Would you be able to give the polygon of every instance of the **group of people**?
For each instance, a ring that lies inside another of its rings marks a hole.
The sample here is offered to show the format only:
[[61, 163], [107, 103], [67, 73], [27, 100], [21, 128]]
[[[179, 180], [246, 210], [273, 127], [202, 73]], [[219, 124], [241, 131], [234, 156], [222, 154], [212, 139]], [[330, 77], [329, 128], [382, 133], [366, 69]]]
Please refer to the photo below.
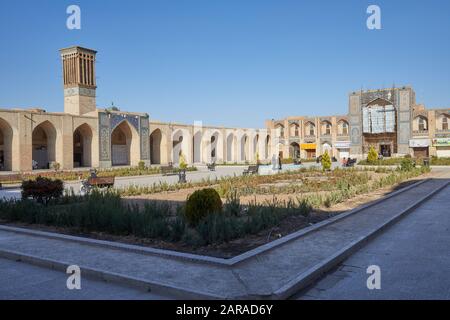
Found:
[[356, 160], [349, 157], [348, 158], [344, 157], [342, 160], [342, 165], [343, 167], [347, 167], [352, 166], [355, 162]]

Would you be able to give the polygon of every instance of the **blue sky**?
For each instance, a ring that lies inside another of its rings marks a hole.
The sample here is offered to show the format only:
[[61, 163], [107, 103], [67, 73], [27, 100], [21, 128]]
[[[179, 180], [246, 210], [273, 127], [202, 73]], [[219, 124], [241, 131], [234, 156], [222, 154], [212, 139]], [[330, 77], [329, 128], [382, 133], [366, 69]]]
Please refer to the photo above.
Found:
[[[147, 112], [153, 119], [189, 123], [199, 119], [205, 124], [250, 127], [262, 127], [265, 119], [280, 118], [291, 115], [318, 115], [343, 114], [347, 113], [348, 93], [355, 90], [388, 87], [392, 85], [411, 85], [415, 88], [418, 102], [423, 102], [428, 107], [450, 107], [450, 0], [409, 1], [372, 1], [350, 0], [342, 1], [228, 0], [64, 1], [60, 0], [32, 1], [17, 0], [0, 2], [0, 107], [43, 107], [49, 111], [63, 111], [63, 98], [59, 49], [73, 45], [81, 45], [98, 50], [97, 77], [97, 106], [108, 107], [112, 102], [123, 110]], [[66, 7], [71, 4], [80, 5], [82, 13], [82, 30], [66, 29]], [[367, 8], [371, 3], [381, 6], [382, 30], [366, 29]]]

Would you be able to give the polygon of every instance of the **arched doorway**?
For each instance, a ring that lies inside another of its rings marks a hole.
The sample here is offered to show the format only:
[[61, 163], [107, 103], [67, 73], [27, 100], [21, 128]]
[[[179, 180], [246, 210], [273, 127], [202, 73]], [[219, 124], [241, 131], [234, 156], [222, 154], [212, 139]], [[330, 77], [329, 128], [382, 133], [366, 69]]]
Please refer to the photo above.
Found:
[[232, 162], [234, 159], [234, 137], [233, 133], [230, 133], [227, 138], [227, 145], [226, 149], [227, 155], [227, 160], [228, 162]]
[[74, 131], [73, 138], [73, 168], [80, 167], [92, 167], [92, 138], [93, 136], [91, 127], [87, 124], [82, 124]]
[[13, 135], [13, 131], [10, 125], [4, 120], [0, 117], [0, 171], [12, 171], [12, 153]]
[[292, 159], [296, 159], [300, 158], [300, 145], [297, 143], [296, 142], [292, 142], [290, 145], [289, 150], [289, 157]]
[[269, 159], [271, 156], [271, 139], [270, 135], [267, 135], [265, 143], [265, 159]]
[[223, 145], [222, 138], [221, 134], [217, 131], [211, 135], [210, 142], [210, 154], [211, 162], [223, 161]]
[[248, 161], [249, 159], [248, 155], [249, 147], [248, 149], [249, 145], [248, 137], [245, 133], [241, 138], [240, 149], [240, 154], [241, 156], [240, 160], [243, 161]]
[[259, 153], [259, 134], [256, 134], [254, 138], [253, 139], [253, 149], [252, 151], [255, 162], [256, 160], [260, 160], [261, 156]]
[[326, 151], [330, 157], [333, 157], [332, 146], [330, 142], [324, 142], [322, 145], [322, 153], [323, 155]]
[[45, 121], [36, 127], [35, 127], [32, 133], [32, 149], [33, 169], [46, 169], [50, 168], [51, 163], [56, 161], [56, 143], [57, 133], [55, 127], [49, 121]]
[[200, 131], [196, 132], [193, 138], [193, 162], [196, 163], [200, 163], [202, 158], [202, 146], [201, 148], [202, 140], [202, 133], [203, 132]]
[[150, 138], [150, 154], [151, 164], [161, 164], [161, 150], [162, 138], [162, 134], [160, 129], [156, 129], [151, 133]]
[[174, 164], [179, 164], [180, 156], [183, 155], [186, 162], [190, 163], [192, 159], [192, 151], [192, 147], [191, 143], [193, 139], [189, 131], [185, 129], [178, 129], [173, 133], [172, 138], [172, 160]]
[[119, 125], [115, 127], [111, 134], [111, 146], [112, 164], [113, 166], [128, 165], [137, 166], [140, 158], [138, 140], [138, 134], [135, 129], [130, 126], [127, 121], [123, 120]]

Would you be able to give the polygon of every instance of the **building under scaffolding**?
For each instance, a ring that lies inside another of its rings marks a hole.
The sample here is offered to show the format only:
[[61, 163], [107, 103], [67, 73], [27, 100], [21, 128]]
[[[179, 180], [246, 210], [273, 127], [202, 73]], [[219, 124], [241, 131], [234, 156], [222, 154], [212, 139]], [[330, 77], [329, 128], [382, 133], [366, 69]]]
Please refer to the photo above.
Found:
[[397, 153], [397, 147], [396, 116], [396, 111], [394, 106], [388, 101], [381, 99], [377, 99], [365, 107], [364, 106], [362, 111], [363, 119], [363, 152], [368, 154], [370, 147], [374, 147], [376, 151], [388, 158], [393, 153]]

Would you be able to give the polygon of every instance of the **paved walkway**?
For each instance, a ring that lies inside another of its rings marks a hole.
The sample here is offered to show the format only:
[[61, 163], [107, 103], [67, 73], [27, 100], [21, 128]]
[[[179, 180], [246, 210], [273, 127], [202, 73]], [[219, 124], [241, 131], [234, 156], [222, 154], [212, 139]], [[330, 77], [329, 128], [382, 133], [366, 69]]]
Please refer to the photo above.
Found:
[[169, 252], [146, 250], [133, 246], [119, 246], [108, 245], [104, 242], [92, 241], [88, 243], [72, 238], [42, 236], [12, 231], [0, 226], [0, 255], [41, 261], [46, 261], [52, 264], [59, 263], [63, 265], [78, 264], [85, 271], [104, 272], [116, 279], [127, 279], [140, 285], [146, 285], [157, 294], [176, 293], [184, 297], [249, 298], [286, 298], [308, 277], [330, 262], [330, 258], [346, 250], [375, 232], [403, 212], [409, 207], [420, 202], [427, 196], [446, 185], [450, 178], [448, 170], [437, 175], [441, 178], [430, 180], [412, 188], [407, 188], [395, 195], [353, 214], [351, 212], [300, 231], [230, 260], [220, 259], [209, 259], [197, 256], [180, 254], [176, 257]]
[[137, 299], [142, 300], [153, 299], [151, 300], [163, 299], [167, 299], [167, 297], [129, 287], [119, 285], [102, 281], [89, 279], [82, 275], [81, 280], [81, 290], [71, 290], [67, 289], [66, 283], [68, 275], [62, 272], [15, 261], [0, 259], [0, 300], [25, 300], [29, 299], [50, 300], [76, 300], [80, 299], [85, 300], [112, 300], [116, 299], [125, 300]]
[[[450, 186], [449, 186], [403, 219], [380, 235], [341, 264], [332, 272], [307, 290], [297, 295], [296, 299], [450, 299]], [[366, 281], [369, 276], [366, 271], [369, 265], [379, 265], [381, 272], [381, 290], [367, 290]]]

